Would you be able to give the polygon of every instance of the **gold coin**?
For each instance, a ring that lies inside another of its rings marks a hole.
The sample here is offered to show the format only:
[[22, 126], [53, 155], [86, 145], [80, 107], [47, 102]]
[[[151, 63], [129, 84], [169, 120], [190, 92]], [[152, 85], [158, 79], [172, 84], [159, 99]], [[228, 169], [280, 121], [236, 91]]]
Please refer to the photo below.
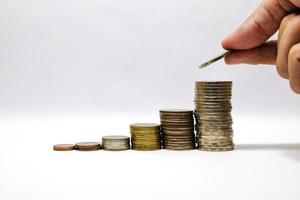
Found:
[[130, 130], [135, 131], [142, 130], [140, 131], [147, 130], [158, 130], [160, 129], [160, 125], [159, 124], [151, 123], [134, 123], [136, 124], [131, 124], [130, 126]]
[[202, 84], [205, 85], [224, 85], [229, 84], [227, 85], [232, 85], [232, 81], [196, 81], [195, 84], [199, 85], [197, 84], [202, 85]]

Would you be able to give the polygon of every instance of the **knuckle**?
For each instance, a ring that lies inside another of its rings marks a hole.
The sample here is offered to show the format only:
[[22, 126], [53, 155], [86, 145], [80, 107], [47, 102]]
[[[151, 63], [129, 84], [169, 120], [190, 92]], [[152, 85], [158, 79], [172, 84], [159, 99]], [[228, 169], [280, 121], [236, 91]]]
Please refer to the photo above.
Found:
[[292, 14], [287, 15], [282, 19], [281, 24], [285, 25], [291, 21], [291, 19], [292, 19], [296, 16], [293, 12]]
[[289, 60], [294, 61], [300, 62], [298, 61], [300, 61], [300, 44], [295, 44], [297, 45], [294, 45], [290, 48], [289, 53]]
[[281, 22], [280, 25], [280, 31], [281, 35], [282, 33], [286, 28], [286, 27], [291, 26], [295, 26], [295, 24], [297, 24], [299, 19], [299, 15], [297, 15], [294, 13], [292, 14], [290, 14], [284, 17]]
[[293, 17], [289, 20], [288, 26], [292, 28], [293, 29], [300, 30], [300, 16], [298, 15]]

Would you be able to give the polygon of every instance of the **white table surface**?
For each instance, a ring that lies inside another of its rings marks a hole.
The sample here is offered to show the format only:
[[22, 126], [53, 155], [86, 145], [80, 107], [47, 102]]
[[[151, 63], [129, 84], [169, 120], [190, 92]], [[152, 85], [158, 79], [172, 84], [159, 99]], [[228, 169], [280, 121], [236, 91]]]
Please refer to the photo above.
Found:
[[[135, 151], [113, 152], [104, 151], [88, 152], [58, 152], [52, 151], [52, 145], [56, 143], [65, 143], [83, 141], [99, 141], [101, 136], [109, 134], [128, 134], [128, 124], [134, 116], [84, 117], [61, 117], [14, 119], [0, 119], [0, 200], [22, 199], [26, 200], [51, 199], [83, 199], [87, 200], [98, 199], [150, 199], [183, 199], [191, 198], [216, 200], [249, 199], [295, 200], [300, 198], [300, 144], [299, 117], [293, 116], [280, 116], [258, 117], [254, 115], [234, 116], [234, 123], [236, 151], [215, 153], [195, 150], [182, 152], [161, 150], [152, 152], [139, 152]], [[139, 119], [143, 121], [153, 119], [147, 115]]]

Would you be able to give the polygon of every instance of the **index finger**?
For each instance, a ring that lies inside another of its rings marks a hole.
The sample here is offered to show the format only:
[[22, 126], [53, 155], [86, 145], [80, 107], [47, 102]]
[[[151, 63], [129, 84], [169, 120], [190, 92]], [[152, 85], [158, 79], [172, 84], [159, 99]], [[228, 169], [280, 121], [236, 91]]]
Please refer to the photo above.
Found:
[[259, 6], [237, 30], [223, 40], [222, 45], [225, 49], [239, 49], [239, 50], [255, 48], [256, 47], [263, 44], [266, 41], [278, 30], [280, 23], [284, 16], [291, 12], [296, 6], [287, 0], [264, 0]]

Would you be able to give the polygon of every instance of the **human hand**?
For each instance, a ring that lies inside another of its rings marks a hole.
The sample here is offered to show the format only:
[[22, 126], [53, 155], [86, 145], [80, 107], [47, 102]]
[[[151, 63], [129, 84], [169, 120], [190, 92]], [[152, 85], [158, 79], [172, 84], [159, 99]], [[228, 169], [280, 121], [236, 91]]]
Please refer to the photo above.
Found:
[[[223, 40], [222, 45], [225, 49], [237, 50], [239, 51], [234, 51], [225, 57], [225, 62], [229, 64], [238, 64], [242, 63], [253, 64], [276, 64], [278, 73], [283, 78], [289, 80], [292, 90], [296, 93], [300, 94], [300, 13], [296, 13], [300, 6], [300, 0], [264, 0], [261, 4], [247, 20], [234, 32]], [[279, 28], [278, 40], [265, 42], [278, 30]]]

